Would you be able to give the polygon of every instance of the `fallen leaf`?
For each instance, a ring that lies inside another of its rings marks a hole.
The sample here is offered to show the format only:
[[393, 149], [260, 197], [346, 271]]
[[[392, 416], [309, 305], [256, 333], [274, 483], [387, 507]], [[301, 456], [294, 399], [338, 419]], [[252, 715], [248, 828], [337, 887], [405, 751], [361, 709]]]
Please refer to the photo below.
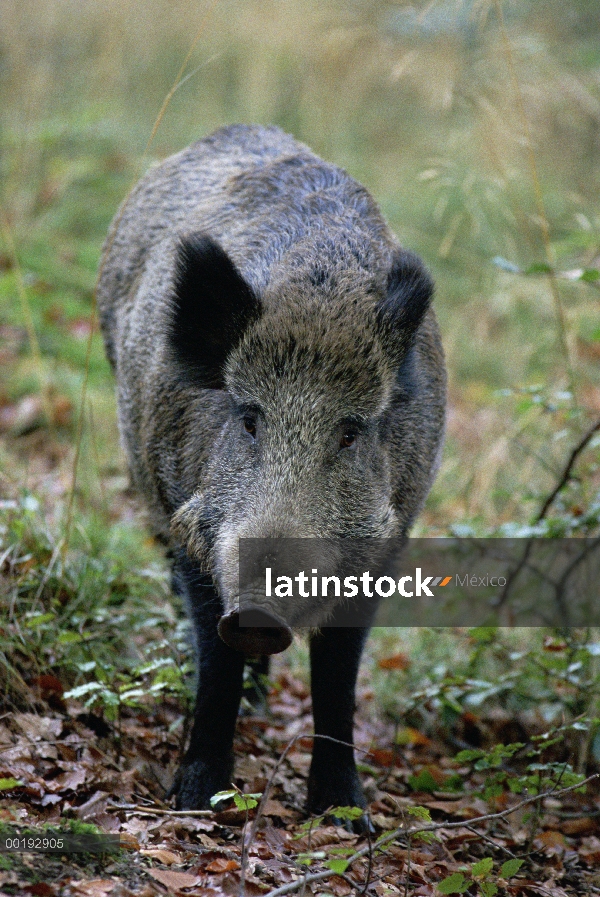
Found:
[[560, 825], [560, 830], [566, 835], [577, 835], [590, 834], [598, 830], [598, 820], [588, 817], [580, 817], [562, 821]]
[[50, 885], [44, 882], [38, 882], [25, 888], [24, 890], [35, 897], [50, 897], [56, 893], [56, 890]]
[[48, 693], [53, 692], [59, 695], [62, 695], [64, 690], [61, 681], [56, 676], [49, 674], [43, 674], [32, 679], [30, 684], [38, 686], [43, 693]]
[[82, 895], [82, 897], [106, 897], [118, 885], [118, 881], [110, 879], [97, 879], [88, 881], [75, 882], [70, 885], [70, 888], [75, 894]]
[[239, 870], [241, 866], [235, 860], [219, 857], [208, 864], [205, 868], [206, 871], [213, 873], [221, 873]]
[[140, 846], [139, 841], [131, 834], [127, 832], [120, 832], [119, 834], [120, 844], [120, 848], [128, 850], [139, 850]]
[[338, 875], [334, 875], [327, 880], [327, 892], [331, 892], [336, 897], [347, 897], [353, 890], [351, 886], [342, 878]]
[[567, 848], [567, 843], [562, 833], [554, 830], [547, 830], [536, 836], [534, 843], [547, 851], [556, 852], [564, 852]]
[[378, 766], [385, 767], [389, 767], [393, 766], [396, 758], [396, 755], [394, 751], [389, 749], [373, 749], [368, 754], [367, 759], [373, 762]]
[[395, 743], [399, 745], [425, 746], [429, 746], [431, 743], [430, 739], [418, 730], [411, 727], [400, 727], [396, 735]]
[[389, 657], [379, 660], [378, 665], [380, 669], [397, 670], [405, 670], [409, 668], [411, 664], [409, 657], [403, 653], [398, 653]]
[[285, 807], [280, 801], [272, 799], [267, 799], [262, 810], [262, 815], [272, 817], [276, 817], [281, 819], [292, 818], [296, 816], [295, 812], [289, 808]]
[[202, 878], [197, 875], [173, 870], [164, 870], [151, 868], [147, 870], [150, 876], [170, 890], [177, 891], [182, 889], [195, 887], [201, 884]]
[[171, 865], [183, 862], [182, 861], [182, 857], [172, 851], [162, 848], [146, 848], [139, 851], [142, 856], [148, 857], [156, 860], [164, 865]]
[[48, 791], [55, 793], [70, 790], [76, 791], [80, 785], [85, 782], [89, 772], [81, 765], [77, 765], [73, 764], [73, 768], [67, 770], [60, 774], [55, 778], [45, 783]]
[[39, 740], [51, 741], [55, 740], [60, 736], [63, 726], [62, 720], [49, 717], [43, 717], [28, 713], [14, 714], [13, 719], [15, 723], [27, 737], [31, 741], [41, 741]]

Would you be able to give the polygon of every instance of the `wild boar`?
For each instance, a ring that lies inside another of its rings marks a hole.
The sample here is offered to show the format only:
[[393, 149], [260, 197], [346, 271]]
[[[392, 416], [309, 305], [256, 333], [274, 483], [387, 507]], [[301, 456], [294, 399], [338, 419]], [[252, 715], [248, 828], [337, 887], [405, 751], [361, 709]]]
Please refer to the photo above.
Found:
[[[276, 127], [240, 126], [225, 127], [151, 169], [129, 196], [113, 222], [104, 250], [97, 296], [107, 353], [116, 374], [120, 431], [132, 478], [148, 509], [153, 530], [171, 549], [174, 588], [184, 596], [193, 624], [198, 657], [197, 700], [190, 744], [172, 788], [179, 808], [206, 808], [212, 795], [230, 784], [233, 767], [233, 739], [246, 659], [284, 651], [293, 637], [288, 622], [267, 611], [256, 627], [239, 627], [236, 589], [240, 538], [384, 538], [405, 536], [424, 502], [437, 468], [444, 431], [445, 369], [436, 318], [430, 306], [433, 284], [419, 257], [399, 246], [368, 191], [337, 166], [325, 162]], [[308, 785], [308, 810], [318, 813], [332, 806], [365, 804], [352, 749], [356, 678], [367, 627], [335, 627], [335, 614], [329, 626], [309, 632], [315, 733], [339, 740], [315, 739]]]

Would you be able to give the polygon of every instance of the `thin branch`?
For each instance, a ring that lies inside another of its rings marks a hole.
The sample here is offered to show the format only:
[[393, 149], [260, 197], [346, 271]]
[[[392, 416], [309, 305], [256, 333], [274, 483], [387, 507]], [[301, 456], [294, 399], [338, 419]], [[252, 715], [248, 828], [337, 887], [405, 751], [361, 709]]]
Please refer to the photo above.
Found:
[[557, 484], [545, 501], [536, 519], [536, 523], [542, 521], [545, 517], [549, 509], [557, 496], [571, 478], [573, 468], [579, 456], [587, 446], [595, 434], [600, 431], [600, 420], [598, 420], [584, 435], [577, 445], [573, 449], [565, 466]]
[[214, 816], [214, 811], [210, 810], [186, 810], [180, 811], [136, 804], [130, 804], [122, 805], [114, 804], [107, 807], [108, 812], [122, 812], [140, 814], [141, 813], [154, 816], [186, 817], [201, 818], [208, 818]]

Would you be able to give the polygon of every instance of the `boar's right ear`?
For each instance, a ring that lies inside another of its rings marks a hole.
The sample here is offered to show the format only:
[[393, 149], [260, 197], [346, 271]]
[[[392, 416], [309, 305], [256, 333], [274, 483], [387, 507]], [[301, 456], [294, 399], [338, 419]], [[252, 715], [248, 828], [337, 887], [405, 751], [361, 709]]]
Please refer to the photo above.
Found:
[[228, 356], [239, 343], [249, 325], [259, 317], [261, 312], [260, 302], [224, 250], [212, 239], [202, 234], [192, 234], [180, 240], [177, 253], [169, 337], [170, 348], [173, 360], [188, 381], [203, 388], [224, 389], [224, 369]]
[[378, 320], [392, 354], [401, 358], [412, 344], [416, 333], [431, 303], [434, 288], [432, 279], [418, 256], [410, 251], [398, 249], [394, 255], [388, 276], [386, 296], [379, 302], [377, 309]]

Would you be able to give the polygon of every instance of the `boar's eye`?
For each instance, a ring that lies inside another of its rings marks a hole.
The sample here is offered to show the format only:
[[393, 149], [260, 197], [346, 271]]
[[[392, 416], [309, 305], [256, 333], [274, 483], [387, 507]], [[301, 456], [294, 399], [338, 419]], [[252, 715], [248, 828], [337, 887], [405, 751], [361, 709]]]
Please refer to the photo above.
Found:
[[351, 430], [344, 432], [340, 440], [340, 448], [347, 448], [353, 445], [356, 439], [356, 433]]
[[243, 420], [244, 428], [246, 432], [254, 438], [255, 438], [256, 434], [256, 422], [253, 418], [249, 416], [245, 416]]

